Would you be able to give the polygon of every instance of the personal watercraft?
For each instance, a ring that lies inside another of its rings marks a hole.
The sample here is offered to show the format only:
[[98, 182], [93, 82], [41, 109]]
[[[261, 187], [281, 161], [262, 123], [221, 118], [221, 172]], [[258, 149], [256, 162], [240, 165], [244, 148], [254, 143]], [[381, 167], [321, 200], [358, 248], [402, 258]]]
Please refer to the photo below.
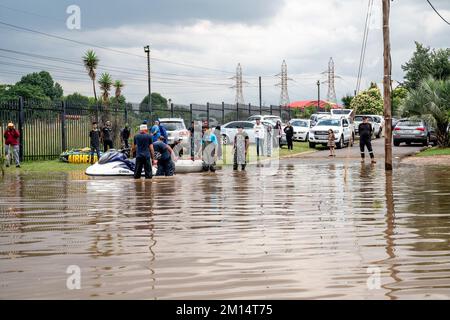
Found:
[[[133, 176], [136, 164], [135, 159], [128, 159], [128, 154], [129, 150], [117, 150], [111, 149], [102, 156], [98, 162], [86, 169], [86, 174], [90, 176]], [[187, 173], [202, 172], [203, 168], [203, 160], [188, 160], [180, 159], [175, 162], [175, 173]], [[156, 167], [152, 166], [152, 172], [154, 176], [158, 172]]]

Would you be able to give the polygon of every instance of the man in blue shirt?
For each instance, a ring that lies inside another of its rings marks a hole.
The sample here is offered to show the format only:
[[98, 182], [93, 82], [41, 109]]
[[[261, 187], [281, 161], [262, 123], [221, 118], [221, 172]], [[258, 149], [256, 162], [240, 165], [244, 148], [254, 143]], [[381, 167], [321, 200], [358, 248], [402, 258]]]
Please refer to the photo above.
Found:
[[152, 137], [147, 133], [148, 129], [146, 125], [141, 125], [139, 134], [134, 136], [134, 141], [132, 149], [132, 153], [136, 151], [136, 163], [134, 175], [135, 180], [141, 178], [142, 170], [144, 167], [145, 175], [145, 179], [151, 179], [152, 177], [151, 159], [155, 159], [154, 149], [152, 143]]
[[154, 123], [154, 124], [151, 129], [151, 134], [154, 142], [158, 141], [158, 139], [160, 135], [159, 121], [157, 119]]
[[164, 136], [161, 135], [157, 141], [153, 143], [153, 147], [158, 168], [157, 171], [156, 176], [173, 176], [175, 171], [175, 166], [172, 160], [173, 151], [171, 147], [164, 143]]
[[217, 168], [215, 167], [217, 159], [218, 145], [218, 140], [207, 124], [205, 124], [203, 128], [202, 146], [203, 170], [208, 171], [215, 172]]

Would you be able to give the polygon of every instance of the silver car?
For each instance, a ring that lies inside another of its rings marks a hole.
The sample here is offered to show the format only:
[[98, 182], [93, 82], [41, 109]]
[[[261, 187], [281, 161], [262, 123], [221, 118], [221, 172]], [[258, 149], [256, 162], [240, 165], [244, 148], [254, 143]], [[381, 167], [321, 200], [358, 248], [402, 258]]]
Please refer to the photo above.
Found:
[[234, 140], [234, 138], [238, 131], [238, 127], [242, 126], [246, 133], [248, 134], [250, 143], [254, 143], [255, 141], [254, 132], [253, 127], [254, 129], [254, 123], [249, 121], [232, 121], [221, 126], [221, 130], [222, 140], [223, 144], [232, 144]]
[[436, 144], [437, 140], [434, 130], [423, 120], [402, 119], [397, 124], [393, 131], [393, 135], [394, 145], [398, 146], [402, 143], [406, 143], [408, 146], [412, 143], [420, 143], [426, 146], [430, 145], [432, 143]]

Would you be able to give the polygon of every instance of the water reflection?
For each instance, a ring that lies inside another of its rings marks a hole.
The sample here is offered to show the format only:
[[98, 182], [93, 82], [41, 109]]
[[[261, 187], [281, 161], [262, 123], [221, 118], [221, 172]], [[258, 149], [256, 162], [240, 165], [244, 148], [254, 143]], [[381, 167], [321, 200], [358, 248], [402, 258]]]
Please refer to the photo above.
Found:
[[[42, 175], [33, 174], [8, 176], [0, 183], [9, 192], [0, 194], [0, 298], [19, 298], [144, 298], [153, 299], [176, 298], [364, 298], [387, 299], [448, 297], [450, 286], [450, 235], [450, 172], [439, 168], [400, 167], [392, 174], [386, 174], [381, 166], [338, 162], [312, 164], [292, 159], [281, 163], [275, 175], [260, 175], [265, 163], [236, 172], [226, 168], [214, 174], [180, 175], [172, 178], [135, 181], [131, 179], [87, 179], [76, 174]], [[82, 290], [66, 290], [66, 267], [77, 264], [82, 269]], [[381, 269], [381, 289], [370, 290], [367, 285], [367, 266], [375, 266]]]

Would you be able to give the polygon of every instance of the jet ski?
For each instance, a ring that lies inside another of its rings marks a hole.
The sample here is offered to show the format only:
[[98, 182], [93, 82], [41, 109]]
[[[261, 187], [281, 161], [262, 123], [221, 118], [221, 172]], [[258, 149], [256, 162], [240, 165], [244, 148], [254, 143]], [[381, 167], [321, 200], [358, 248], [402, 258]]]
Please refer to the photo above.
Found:
[[[116, 150], [112, 149], [102, 155], [98, 162], [86, 169], [86, 175], [93, 176], [133, 176], [136, 164], [134, 159], [128, 159], [128, 154], [129, 150]], [[202, 172], [203, 168], [203, 160], [186, 160], [180, 159], [175, 162], [175, 173], [187, 173]], [[157, 168], [152, 166], [152, 174], [156, 176]]]

